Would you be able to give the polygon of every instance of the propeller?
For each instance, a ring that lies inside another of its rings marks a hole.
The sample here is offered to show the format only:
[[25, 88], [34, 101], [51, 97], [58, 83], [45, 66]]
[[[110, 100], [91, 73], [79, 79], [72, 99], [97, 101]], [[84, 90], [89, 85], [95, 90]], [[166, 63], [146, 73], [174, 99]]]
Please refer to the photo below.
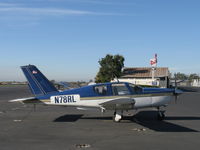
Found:
[[200, 92], [199, 88], [191, 87], [189, 87], [185, 86], [187, 87], [181, 86], [180, 85], [178, 89], [177, 82], [178, 84], [177, 79], [177, 74], [175, 73], [174, 75], [175, 79], [174, 94], [175, 98], [175, 102], [177, 105], [178, 96], [183, 93], [193, 93]]
[[176, 94], [177, 88], [177, 76], [175, 72], [175, 85], [174, 92], [175, 98], [175, 102], [177, 105], [178, 96], [177, 92]]
[[178, 90], [177, 85], [177, 78], [176, 73], [174, 74], [175, 80], [175, 85], [174, 90], [175, 102], [177, 105], [178, 95], [182, 93], [181, 90]]
[[183, 93], [183, 91], [179, 90], [177, 87], [177, 74], [175, 74], [175, 85], [174, 90], [175, 102], [177, 105], [178, 95], [179, 95]]

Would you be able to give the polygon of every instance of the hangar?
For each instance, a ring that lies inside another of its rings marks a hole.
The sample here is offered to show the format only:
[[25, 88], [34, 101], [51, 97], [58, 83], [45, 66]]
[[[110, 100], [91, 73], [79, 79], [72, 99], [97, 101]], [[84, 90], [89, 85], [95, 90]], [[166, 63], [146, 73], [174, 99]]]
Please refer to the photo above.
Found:
[[[122, 76], [118, 79], [118, 81], [123, 82], [129, 82], [138, 85], [154, 85], [165, 88], [169, 86], [169, 74], [170, 76], [169, 69], [166, 67], [159, 67], [155, 68], [154, 79], [153, 81], [152, 76], [152, 68], [150, 67], [137, 67], [135, 68], [125, 68], [124, 67]], [[116, 82], [116, 79], [115, 80]]]

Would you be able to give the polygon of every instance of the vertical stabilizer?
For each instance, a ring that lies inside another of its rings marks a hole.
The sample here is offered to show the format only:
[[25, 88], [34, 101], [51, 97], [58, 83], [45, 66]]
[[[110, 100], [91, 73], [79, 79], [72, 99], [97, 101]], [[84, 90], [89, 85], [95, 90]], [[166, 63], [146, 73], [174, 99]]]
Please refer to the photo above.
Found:
[[45, 95], [53, 92], [58, 92], [58, 91], [50, 81], [38, 70], [36, 66], [32, 65], [27, 65], [29, 66], [21, 66], [21, 68], [28, 81], [28, 84], [33, 94], [37, 96], [41, 95]]

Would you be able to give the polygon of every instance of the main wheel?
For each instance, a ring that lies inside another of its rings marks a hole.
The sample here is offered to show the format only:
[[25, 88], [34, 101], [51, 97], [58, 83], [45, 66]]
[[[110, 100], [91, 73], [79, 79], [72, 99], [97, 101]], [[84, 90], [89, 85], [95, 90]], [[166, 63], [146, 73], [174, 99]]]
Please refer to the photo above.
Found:
[[162, 112], [158, 112], [157, 119], [160, 121], [164, 120], [165, 116], [166, 115]]

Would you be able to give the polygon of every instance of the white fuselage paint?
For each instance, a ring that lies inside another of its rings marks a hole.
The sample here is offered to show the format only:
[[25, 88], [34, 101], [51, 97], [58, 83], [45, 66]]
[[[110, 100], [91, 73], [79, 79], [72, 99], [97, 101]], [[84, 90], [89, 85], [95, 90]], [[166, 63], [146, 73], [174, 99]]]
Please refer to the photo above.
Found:
[[[151, 107], [158, 107], [167, 105], [173, 98], [173, 96], [155, 96], [153, 97], [142, 97], [134, 98], [135, 102], [134, 109], [144, 108]], [[64, 103], [62, 100], [62, 103], [57, 103], [53, 102], [54, 97], [51, 97], [51, 101], [49, 102], [45, 102], [45, 104], [50, 105], [60, 105], [67, 106], [84, 107], [95, 107], [100, 108], [102, 103], [104, 103], [115, 99], [97, 99], [90, 100], [88, 99], [80, 100], [80, 98], [76, 96], [75, 101], [73, 102], [68, 102]], [[127, 98], [131, 98], [129, 97], [127, 96]], [[120, 99], [118, 98], [120, 97], [116, 98], [116, 99]]]

